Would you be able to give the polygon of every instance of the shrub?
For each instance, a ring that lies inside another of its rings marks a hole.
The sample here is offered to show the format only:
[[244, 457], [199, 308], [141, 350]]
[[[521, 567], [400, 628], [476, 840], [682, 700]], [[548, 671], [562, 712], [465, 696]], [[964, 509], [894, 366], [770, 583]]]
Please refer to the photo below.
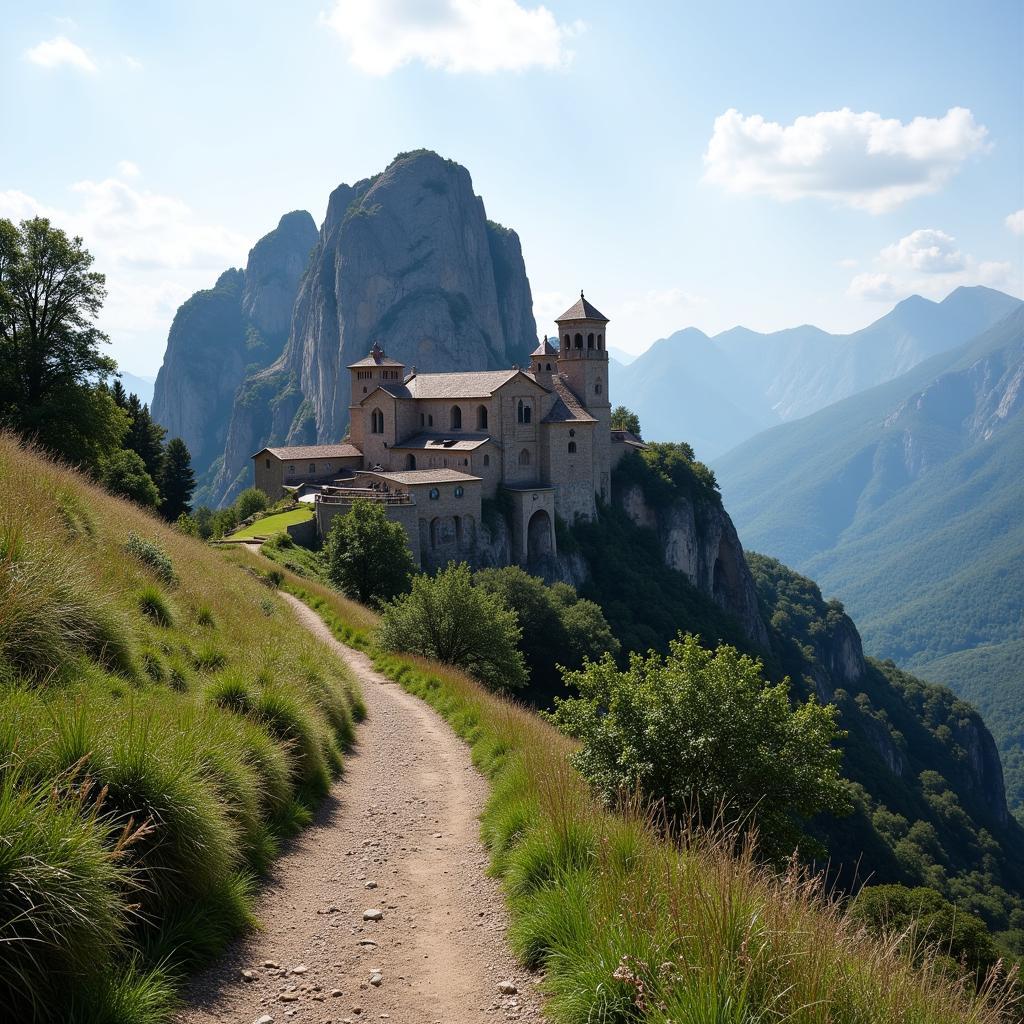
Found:
[[265, 541], [262, 547], [274, 550], [281, 550], [295, 548], [295, 541], [285, 529], [277, 532]]
[[148, 586], [141, 591], [137, 600], [138, 606], [140, 611], [159, 625], [168, 628], [174, 626], [174, 616], [167, 600], [160, 590], [153, 586]]
[[569, 735], [582, 741], [582, 747], [571, 756], [574, 764], [606, 801], [637, 792], [663, 807], [678, 828], [692, 818], [707, 825], [720, 816], [746, 827], [756, 821], [762, 853], [773, 859], [785, 859], [797, 845], [814, 846], [799, 823], [823, 810], [842, 814], [850, 809], [839, 770], [841, 751], [832, 745], [838, 736], [835, 707], [818, 705], [813, 699], [791, 708], [787, 681], [769, 687], [763, 680], [760, 663], [723, 644], [714, 653], [700, 646], [699, 638], [689, 636], [671, 643], [668, 657], [632, 655], [627, 669], [620, 672], [610, 656], [566, 675], [566, 682], [578, 690], [580, 697], [557, 700], [553, 721]]
[[474, 585], [466, 564], [451, 563], [435, 577], [420, 575], [413, 577], [411, 593], [403, 595], [384, 607], [377, 635], [378, 642], [385, 650], [413, 652], [465, 670], [493, 690], [518, 690], [527, 682], [524, 661], [518, 645], [522, 635], [515, 613], [505, 608], [498, 597]]
[[176, 582], [176, 575], [171, 561], [165, 550], [157, 542], [145, 539], [130, 531], [126, 545], [126, 550], [154, 571], [160, 580], [169, 586]]
[[145, 507], [155, 508], [159, 505], [160, 497], [157, 486], [147, 471], [145, 462], [135, 451], [120, 449], [111, 453], [104, 461], [101, 468], [100, 479], [103, 485], [111, 494], [125, 498]]
[[334, 517], [326, 543], [325, 552], [328, 577], [343, 593], [365, 604], [378, 604], [392, 599], [408, 589], [409, 578], [415, 569], [405, 531], [401, 524], [388, 519], [383, 504], [357, 499], [346, 514]]
[[250, 487], [240, 493], [233, 506], [238, 523], [257, 513], [267, 509], [269, 502], [267, 495], [262, 491], [254, 487]]

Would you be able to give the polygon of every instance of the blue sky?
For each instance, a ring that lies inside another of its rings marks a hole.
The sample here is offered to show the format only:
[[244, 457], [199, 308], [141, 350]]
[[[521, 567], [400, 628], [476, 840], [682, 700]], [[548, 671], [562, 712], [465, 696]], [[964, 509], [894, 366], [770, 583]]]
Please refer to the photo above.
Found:
[[1024, 23], [1024, 4], [1017, 2], [778, 3], [605, 3], [574, 0], [300, 0], [290, 2], [1, 3], [0, 61], [0, 217], [42, 212], [83, 235], [109, 279], [110, 298], [104, 317], [115, 356], [127, 371], [155, 374], [176, 305], [228, 266], [243, 264], [249, 247], [288, 210], [306, 207], [320, 223], [330, 189], [381, 170], [396, 152], [426, 146], [466, 164], [491, 217], [520, 232], [541, 333], [581, 287], [613, 321], [610, 342], [632, 352], [685, 325], [715, 332], [739, 323], [762, 330], [813, 322], [833, 331], [862, 327], [911, 291], [938, 298], [959, 284], [983, 283], [1024, 295]]

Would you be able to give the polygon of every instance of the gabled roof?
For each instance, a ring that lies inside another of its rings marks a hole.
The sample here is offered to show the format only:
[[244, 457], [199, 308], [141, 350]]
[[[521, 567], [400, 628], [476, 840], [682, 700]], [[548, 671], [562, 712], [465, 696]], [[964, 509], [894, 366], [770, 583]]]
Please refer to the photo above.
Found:
[[405, 363], [386, 357], [384, 350], [380, 347], [379, 343], [375, 343], [369, 354], [361, 360], [347, 365], [350, 369], [369, 366], [404, 367]]
[[546, 335], [541, 343], [539, 343], [537, 348], [533, 351], [532, 356], [553, 356], [558, 355], [558, 349], [549, 342]]
[[413, 397], [406, 385], [397, 383], [376, 384], [371, 391], [359, 401], [360, 406], [365, 403], [378, 391], [384, 391], [391, 397], [403, 399], [409, 399]]
[[456, 434], [432, 433], [421, 433], [399, 443], [392, 445], [392, 450], [403, 450], [408, 449], [438, 451], [472, 451], [487, 443], [494, 443], [493, 438], [489, 435], [481, 433], [460, 433]]
[[536, 387], [544, 388], [531, 376], [518, 369], [420, 374], [408, 379], [405, 385], [411, 397], [417, 399], [467, 399], [488, 398], [518, 375], [526, 376]]
[[582, 403], [566, 382], [564, 378], [559, 375], [555, 375], [552, 380], [553, 389], [556, 395], [557, 399], [552, 408], [541, 422], [546, 423], [569, 422], [597, 422], [595, 418], [588, 413]]
[[391, 471], [363, 471], [360, 475], [369, 475], [405, 485], [480, 481], [480, 477], [450, 469], [423, 469], [421, 470]]
[[608, 319], [589, 302], [585, 298], [581, 289], [580, 299], [571, 307], [554, 321], [558, 323], [576, 320], [593, 320], [608, 323]]
[[269, 453], [282, 460], [296, 460], [362, 457], [362, 452], [354, 445], [347, 443], [332, 445], [295, 446], [265, 447], [250, 457], [256, 458], [265, 452]]

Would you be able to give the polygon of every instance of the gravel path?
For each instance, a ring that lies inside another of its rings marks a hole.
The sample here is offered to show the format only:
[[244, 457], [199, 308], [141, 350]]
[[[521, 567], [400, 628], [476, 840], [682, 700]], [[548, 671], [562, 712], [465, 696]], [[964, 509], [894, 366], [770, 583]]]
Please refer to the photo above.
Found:
[[[362, 684], [369, 717], [358, 729], [358, 748], [346, 760], [346, 770], [311, 825], [274, 864], [256, 909], [263, 931], [244, 937], [190, 984], [179, 1020], [190, 1024], [274, 1022], [361, 1022], [391, 1020], [399, 1024], [460, 1024], [484, 1021], [543, 1021], [532, 977], [516, 964], [505, 943], [506, 909], [497, 883], [485, 874], [488, 858], [479, 836], [479, 816], [488, 792], [486, 782], [472, 767], [468, 749], [433, 710], [373, 670], [368, 657], [337, 642], [314, 612], [286, 594], [300, 622], [344, 659]], [[381, 911], [380, 921], [364, 920], [364, 911]], [[518, 991], [501, 993], [498, 985], [510, 980]]]

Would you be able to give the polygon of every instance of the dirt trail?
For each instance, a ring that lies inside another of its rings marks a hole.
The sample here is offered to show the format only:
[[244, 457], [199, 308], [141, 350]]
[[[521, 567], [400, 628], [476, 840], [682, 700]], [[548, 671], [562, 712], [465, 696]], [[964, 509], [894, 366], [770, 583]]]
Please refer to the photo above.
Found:
[[[346, 771], [315, 819], [274, 866], [256, 910], [263, 930], [240, 940], [189, 985], [181, 1022], [331, 1022], [392, 1020], [399, 1024], [445, 1024], [510, 1020], [543, 1021], [532, 979], [513, 959], [505, 944], [506, 910], [497, 882], [485, 875], [488, 858], [480, 839], [478, 818], [487, 794], [486, 782], [472, 766], [468, 749], [433, 710], [374, 671], [367, 657], [335, 641], [316, 613], [284, 593], [300, 622], [341, 655], [361, 682], [369, 714], [359, 729], [358, 748], [346, 760]], [[516, 994], [500, 994], [498, 985], [509, 979], [519, 988]], [[384, 912], [380, 922], [362, 920], [368, 908]]]

